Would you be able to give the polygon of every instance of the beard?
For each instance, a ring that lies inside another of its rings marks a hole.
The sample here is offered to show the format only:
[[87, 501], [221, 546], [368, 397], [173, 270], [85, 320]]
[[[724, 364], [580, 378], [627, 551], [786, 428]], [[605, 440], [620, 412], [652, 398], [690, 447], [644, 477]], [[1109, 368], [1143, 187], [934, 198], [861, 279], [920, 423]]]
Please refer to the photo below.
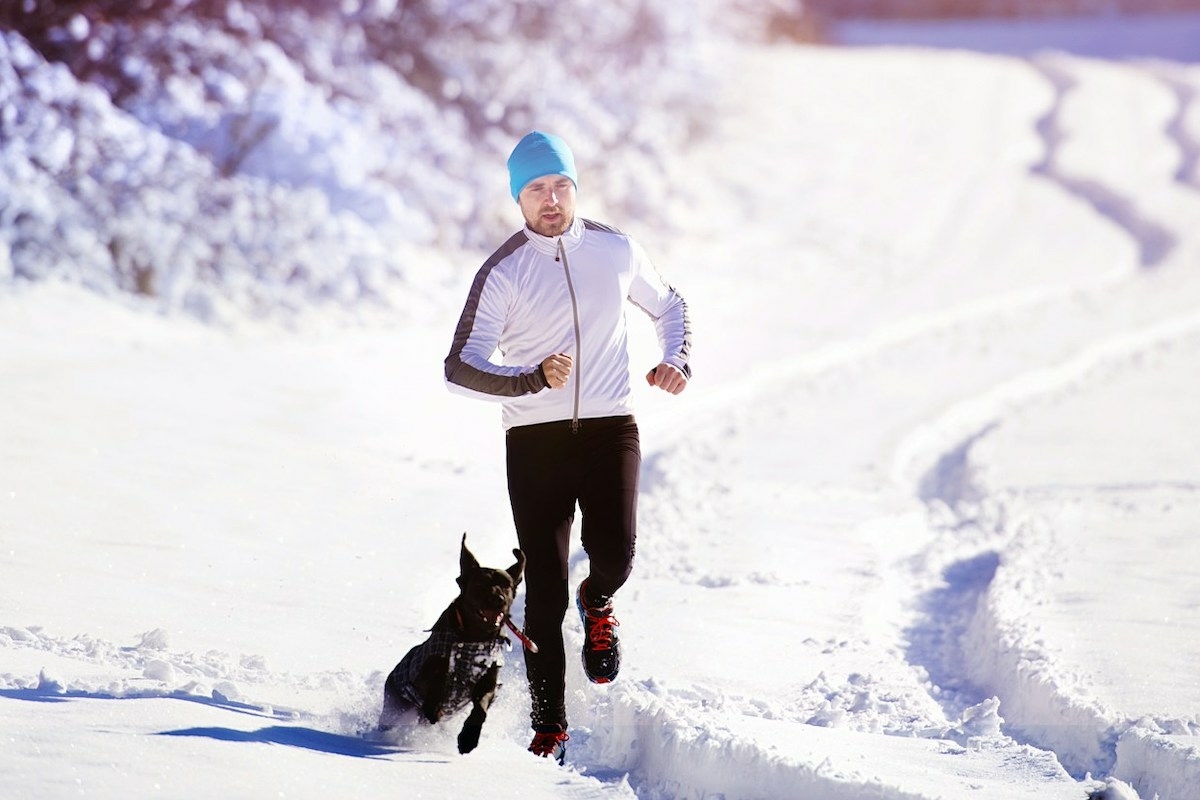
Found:
[[568, 231], [573, 223], [573, 214], [559, 206], [540, 209], [537, 215], [533, 218], [526, 217], [526, 222], [530, 229], [543, 236], [550, 237], [559, 236]]

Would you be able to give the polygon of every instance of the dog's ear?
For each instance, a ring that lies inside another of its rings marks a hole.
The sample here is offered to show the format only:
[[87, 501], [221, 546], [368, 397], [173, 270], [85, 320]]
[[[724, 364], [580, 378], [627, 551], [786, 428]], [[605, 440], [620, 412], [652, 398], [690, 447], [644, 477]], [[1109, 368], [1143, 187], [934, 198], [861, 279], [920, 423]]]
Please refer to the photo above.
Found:
[[507, 571], [513, 581], [514, 589], [519, 585], [522, 579], [526, 558], [522, 550], [514, 548], [513, 553], [517, 560]]
[[460, 577], [466, 576], [469, 572], [480, 569], [480, 565], [477, 559], [466, 547], [466, 532], [463, 535], [460, 553]]

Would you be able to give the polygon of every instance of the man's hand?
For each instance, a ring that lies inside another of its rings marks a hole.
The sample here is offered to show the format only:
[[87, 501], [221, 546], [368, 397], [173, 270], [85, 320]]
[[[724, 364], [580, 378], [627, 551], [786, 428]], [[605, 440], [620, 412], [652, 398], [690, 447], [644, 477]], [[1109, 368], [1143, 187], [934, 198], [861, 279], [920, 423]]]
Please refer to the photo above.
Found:
[[676, 395], [683, 391], [688, 382], [687, 378], [679, 369], [672, 365], [661, 363], [645, 375], [648, 383], [672, 394]]
[[571, 373], [573, 362], [570, 354], [560, 353], [548, 357], [541, 362], [541, 369], [551, 389], [556, 389], [565, 386]]

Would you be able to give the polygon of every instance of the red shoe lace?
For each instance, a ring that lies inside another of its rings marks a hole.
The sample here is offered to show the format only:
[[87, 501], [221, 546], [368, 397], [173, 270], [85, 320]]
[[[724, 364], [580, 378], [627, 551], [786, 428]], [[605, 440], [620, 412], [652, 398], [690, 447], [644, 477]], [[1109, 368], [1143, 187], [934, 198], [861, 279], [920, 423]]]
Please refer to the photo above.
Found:
[[529, 748], [529, 751], [539, 756], [548, 756], [554, 753], [559, 746], [570, 738], [568, 734], [564, 731], [544, 733], [537, 731]]
[[591, 609], [587, 609], [587, 615], [590, 621], [588, 636], [592, 650], [604, 650], [611, 649], [614, 636], [613, 628], [620, 625], [619, 621], [610, 613], [604, 614], [594, 613]]

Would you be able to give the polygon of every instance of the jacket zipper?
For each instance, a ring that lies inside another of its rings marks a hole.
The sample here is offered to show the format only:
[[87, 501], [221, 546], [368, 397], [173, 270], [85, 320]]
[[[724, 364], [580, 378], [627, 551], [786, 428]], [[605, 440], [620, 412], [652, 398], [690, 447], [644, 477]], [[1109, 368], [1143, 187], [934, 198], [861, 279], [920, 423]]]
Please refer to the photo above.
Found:
[[580, 379], [581, 329], [578, 304], [574, 288], [565, 248], [560, 237], [558, 243], [558, 250], [563, 264], [563, 268], [572, 305], [576, 351], [572, 372], [574, 376], [574, 404], [571, 425], [572, 434], [578, 432], [579, 426], [580, 394]]

